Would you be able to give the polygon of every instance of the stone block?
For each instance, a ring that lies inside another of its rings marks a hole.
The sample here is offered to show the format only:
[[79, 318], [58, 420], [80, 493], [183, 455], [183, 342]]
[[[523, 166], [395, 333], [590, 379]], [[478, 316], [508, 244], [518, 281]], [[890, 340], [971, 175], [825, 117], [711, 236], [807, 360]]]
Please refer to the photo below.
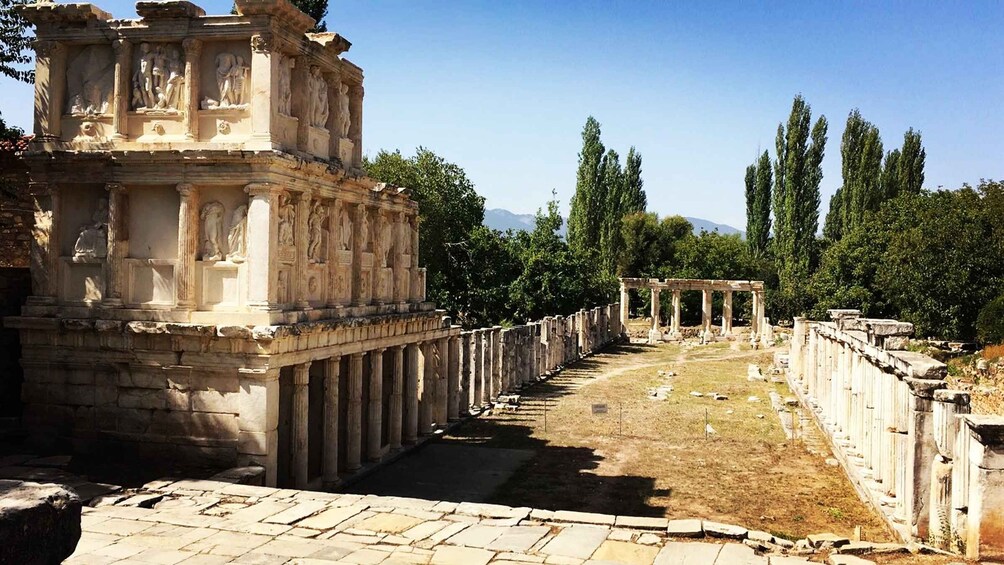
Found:
[[705, 534], [711, 537], [723, 538], [741, 540], [746, 538], [748, 533], [747, 529], [742, 527], [728, 524], [707, 521], [703, 521], [703, 526]]
[[159, 372], [151, 372], [143, 370], [130, 370], [117, 372], [116, 379], [118, 386], [132, 388], [138, 388], [161, 389], [166, 388], [166, 380], [164, 375]]
[[81, 536], [81, 501], [75, 494], [60, 486], [0, 480], [0, 541], [0, 563], [60, 563], [72, 554]]
[[192, 438], [237, 438], [238, 434], [237, 418], [231, 415], [206, 413], [163, 411], [154, 412], [150, 422], [149, 433]]
[[669, 520], [666, 531], [670, 537], [682, 537], [691, 538], [704, 536], [704, 531], [702, 521], [698, 519], [679, 519], [675, 520]]
[[243, 454], [264, 456], [275, 452], [277, 444], [278, 435], [278, 431], [264, 432], [256, 432], [240, 431], [238, 435], [238, 452]]
[[277, 378], [270, 379], [242, 378], [238, 395], [238, 411], [241, 429], [248, 431], [268, 431], [277, 429], [278, 425], [279, 382]]
[[144, 388], [126, 388], [119, 390], [118, 400], [118, 404], [121, 408], [154, 409], [163, 409], [167, 406], [164, 391]]
[[190, 411], [191, 409], [190, 393], [184, 390], [170, 389], [165, 389], [164, 391], [165, 405], [168, 410], [177, 411]]
[[193, 390], [189, 393], [191, 400], [191, 410], [198, 412], [223, 413], [238, 414], [238, 393], [226, 393], [213, 390]]

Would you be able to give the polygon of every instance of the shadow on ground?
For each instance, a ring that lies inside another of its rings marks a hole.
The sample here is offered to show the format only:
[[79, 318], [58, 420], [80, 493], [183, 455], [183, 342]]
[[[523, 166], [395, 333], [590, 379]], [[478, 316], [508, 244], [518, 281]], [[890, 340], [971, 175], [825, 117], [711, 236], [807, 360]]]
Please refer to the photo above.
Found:
[[[648, 505], [646, 501], [655, 496], [669, 497], [669, 492], [657, 492], [654, 478], [637, 476], [605, 476], [593, 474], [603, 459], [592, 448], [557, 446], [533, 435], [535, 422], [543, 422], [546, 410], [560, 398], [571, 394], [592, 380], [586, 375], [602, 365], [594, 357], [579, 361], [549, 380], [523, 391], [520, 411], [495, 417], [473, 418], [453, 429], [442, 441], [430, 444], [352, 485], [347, 490], [354, 493], [413, 497], [436, 500], [486, 502], [517, 506], [643, 516], [664, 516], [665, 509]], [[651, 346], [632, 344], [610, 348], [600, 355], [631, 355], [647, 351]]]

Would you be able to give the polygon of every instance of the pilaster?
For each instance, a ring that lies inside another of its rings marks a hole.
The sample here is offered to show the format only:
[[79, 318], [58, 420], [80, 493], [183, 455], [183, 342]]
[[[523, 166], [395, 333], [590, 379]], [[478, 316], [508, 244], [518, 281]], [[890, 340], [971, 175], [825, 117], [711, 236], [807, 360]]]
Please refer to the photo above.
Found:
[[273, 51], [275, 39], [270, 32], [251, 35], [251, 75], [250, 104], [252, 132], [252, 139], [267, 142], [268, 146], [272, 146], [273, 115], [277, 113], [278, 89], [271, 86], [278, 84], [279, 78], [278, 59], [279, 53]]
[[308, 298], [308, 290], [306, 282], [306, 268], [308, 264], [308, 259], [307, 255], [309, 234], [308, 233], [308, 222], [310, 214], [311, 200], [309, 193], [297, 193], [296, 198], [296, 212], [294, 228], [295, 232], [296, 258], [294, 273], [290, 281], [293, 286], [296, 307], [305, 310], [311, 309]]
[[276, 278], [277, 274], [274, 269], [278, 234], [277, 217], [277, 205], [279, 186], [268, 183], [253, 183], [245, 186], [245, 191], [250, 197], [247, 219], [247, 228], [246, 232], [248, 259], [246, 263], [248, 286], [247, 290], [248, 306], [254, 310], [271, 310], [277, 298]]
[[57, 226], [60, 221], [60, 198], [58, 185], [44, 182], [29, 182], [29, 190], [34, 204], [34, 225], [31, 252], [31, 266], [32, 294], [28, 302], [35, 304], [53, 304], [57, 300], [59, 284], [59, 236]]
[[349, 91], [350, 117], [351, 116], [349, 136], [354, 145], [353, 150], [353, 161], [350, 168], [359, 168], [362, 163], [362, 134], [363, 102], [364, 90], [363, 85], [359, 84], [350, 86]]
[[48, 40], [36, 40], [33, 45], [36, 53], [34, 124], [34, 133], [39, 137], [53, 136], [57, 138], [61, 136], [61, 118], [65, 104], [66, 58], [66, 46], [59, 42]]
[[388, 429], [389, 449], [398, 451], [402, 445], [403, 419], [403, 400], [402, 395], [404, 387], [404, 358], [405, 346], [396, 346], [391, 348], [392, 360], [392, 387], [389, 405]]

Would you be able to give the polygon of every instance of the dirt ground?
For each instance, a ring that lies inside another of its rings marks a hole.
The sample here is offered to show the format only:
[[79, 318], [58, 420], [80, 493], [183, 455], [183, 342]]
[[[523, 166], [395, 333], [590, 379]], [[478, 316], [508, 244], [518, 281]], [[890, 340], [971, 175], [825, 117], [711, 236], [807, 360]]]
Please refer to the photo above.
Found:
[[[786, 385], [746, 380], [748, 363], [756, 363], [766, 370], [772, 354], [751, 350], [747, 344], [724, 342], [707, 346], [664, 344], [658, 346], [623, 345], [587, 359], [525, 392], [518, 410], [471, 419], [444, 440], [493, 447], [534, 450], [534, 456], [497, 489], [490, 501], [509, 505], [676, 518], [697, 517], [739, 524], [794, 540], [819, 531], [851, 536], [856, 525], [862, 526], [864, 540], [890, 541], [894, 539], [874, 512], [862, 503], [839, 468], [827, 465], [823, 454], [812, 454], [803, 440], [787, 440], [767, 396], [772, 389], [789, 396]], [[674, 389], [663, 401], [648, 397], [650, 389], [669, 384]], [[691, 391], [727, 395], [727, 400], [691, 396]], [[673, 372], [676, 376], [660, 376], [658, 371]]]

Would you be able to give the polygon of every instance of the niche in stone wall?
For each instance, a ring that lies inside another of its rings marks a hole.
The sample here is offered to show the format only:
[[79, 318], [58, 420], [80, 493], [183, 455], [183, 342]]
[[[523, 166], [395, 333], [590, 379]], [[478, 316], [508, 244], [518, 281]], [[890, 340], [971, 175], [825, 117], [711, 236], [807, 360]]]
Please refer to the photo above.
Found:
[[251, 60], [250, 43], [246, 41], [206, 42], [201, 54], [201, 61], [199, 105], [199, 134], [203, 141], [227, 142], [240, 140], [250, 134]]
[[180, 196], [175, 187], [171, 185], [153, 186], [128, 186], [129, 203], [128, 224], [128, 252], [124, 264], [127, 274], [126, 302], [133, 305], [154, 306], [172, 306], [175, 301], [174, 275], [177, 256], [177, 249]]
[[200, 209], [199, 213], [197, 259], [197, 300], [200, 309], [235, 309], [241, 307], [246, 301], [242, 283], [246, 277], [247, 243], [247, 221], [248, 199], [241, 186], [210, 186], [199, 188]]
[[101, 300], [105, 292], [104, 264], [107, 256], [107, 240], [108, 204], [107, 193], [103, 184], [63, 184], [61, 188], [60, 218], [58, 230], [60, 245], [60, 265], [61, 297], [67, 301], [88, 303]]
[[184, 53], [180, 43], [142, 42], [135, 46], [132, 55], [132, 70], [129, 80], [129, 137], [139, 142], [150, 142], [162, 140], [183, 138], [185, 133], [182, 118], [186, 90]]
[[107, 44], [70, 46], [67, 53], [65, 83], [65, 101], [63, 129], [66, 138], [82, 141], [102, 141], [110, 135], [111, 129], [112, 100], [114, 87], [114, 56], [111, 46]]

